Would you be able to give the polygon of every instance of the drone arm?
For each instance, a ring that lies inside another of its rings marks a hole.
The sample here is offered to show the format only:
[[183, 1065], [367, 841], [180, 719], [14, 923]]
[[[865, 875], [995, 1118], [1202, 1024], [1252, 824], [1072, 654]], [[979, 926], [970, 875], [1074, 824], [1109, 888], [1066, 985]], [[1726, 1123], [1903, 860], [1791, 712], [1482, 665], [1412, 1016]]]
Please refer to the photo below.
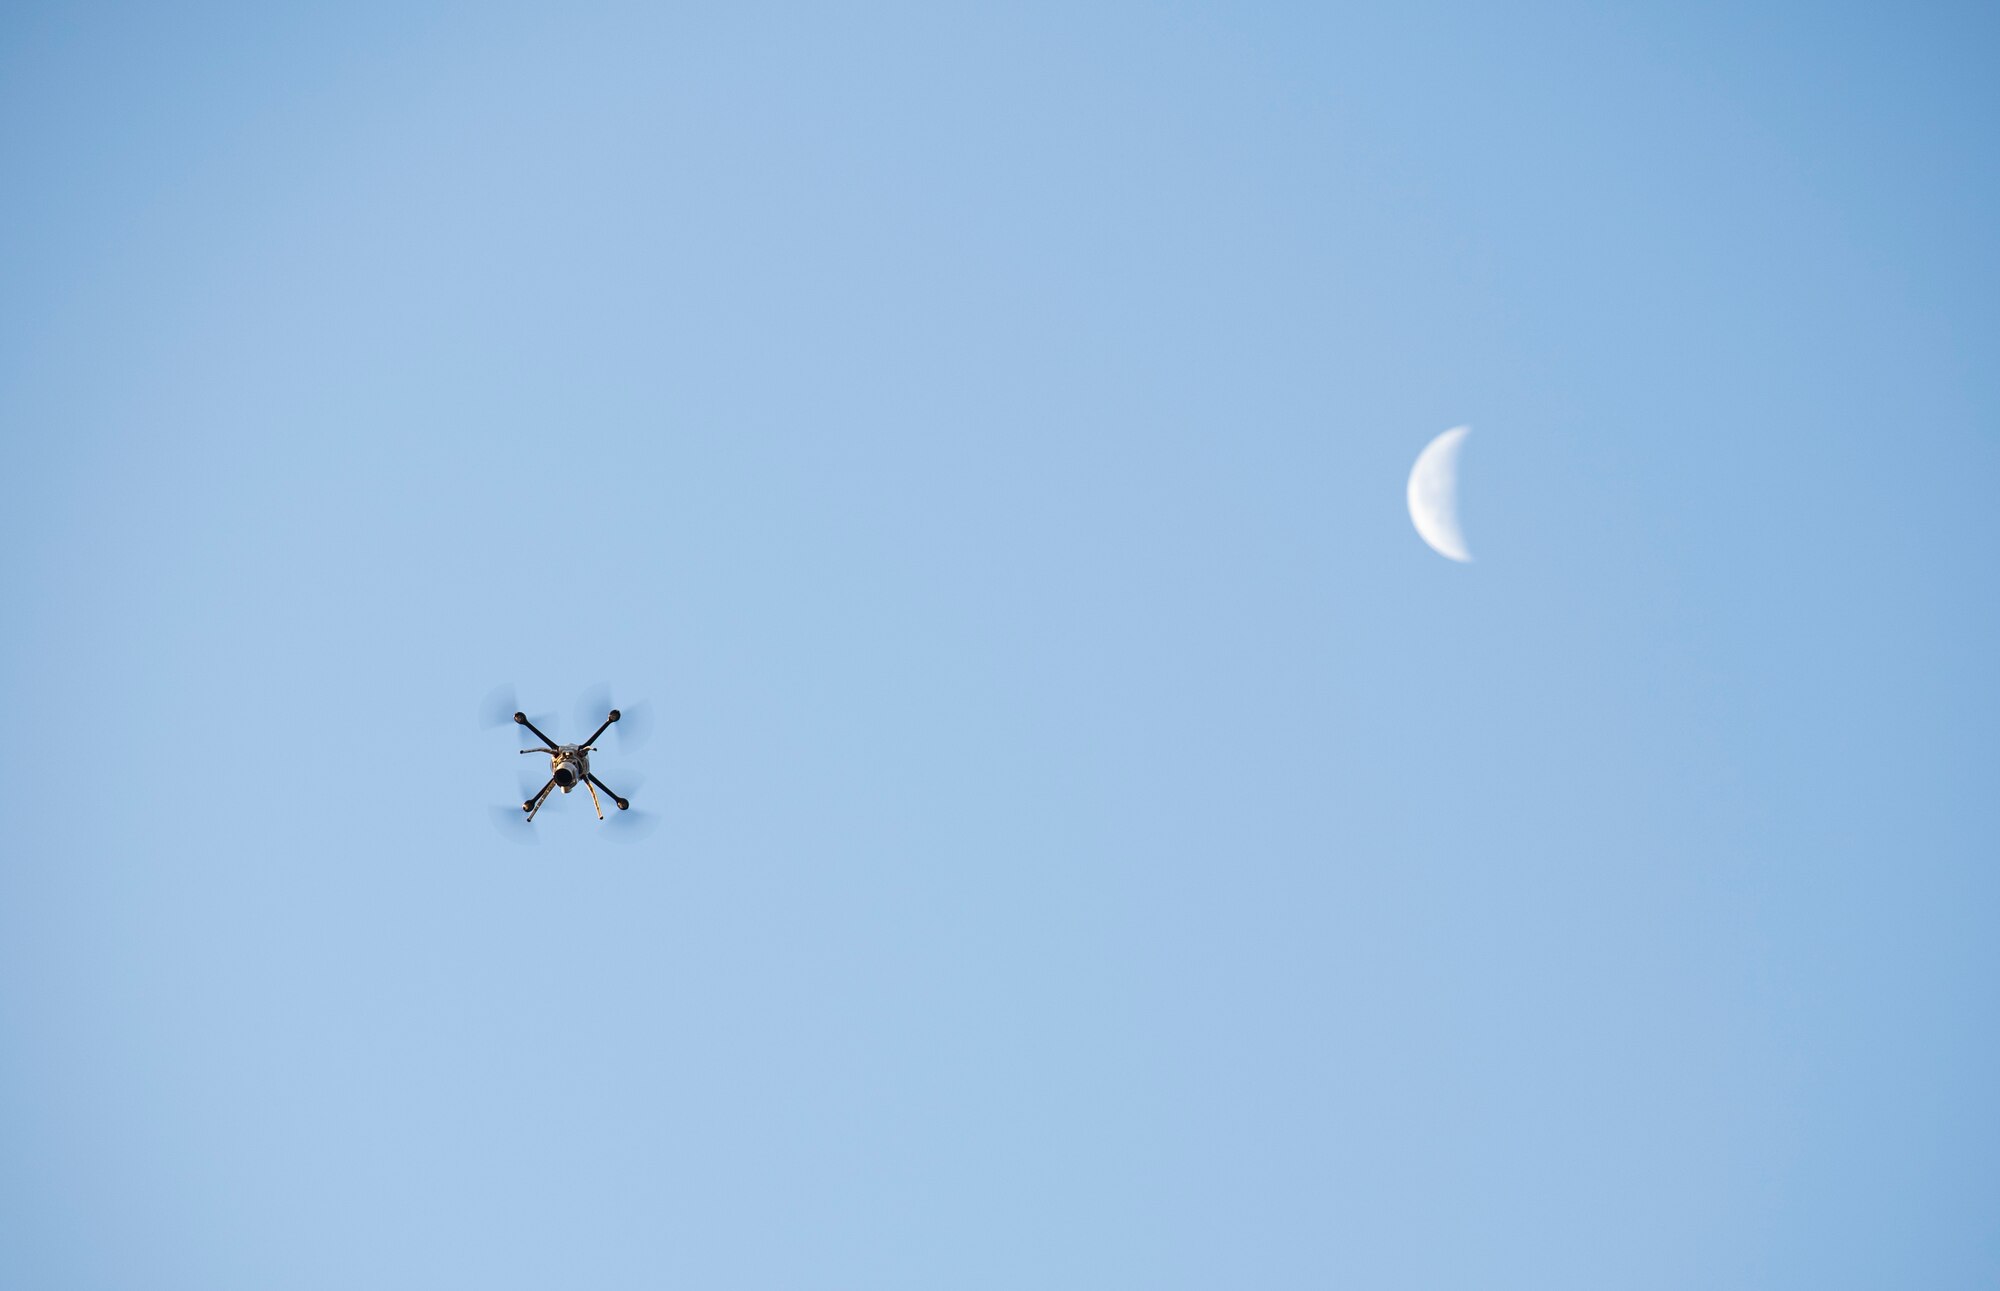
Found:
[[524, 726], [542, 740], [544, 744], [553, 747], [556, 742], [542, 732], [529, 721], [523, 713], [515, 712], [514, 719], [517, 723]]
[[534, 797], [523, 804], [523, 808], [526, 813], [526, 820], [531, 821], [542, 803], [557, 783], [553, 775], [550, 779]]
[[628, 800], [618, 795], [592, 773], [588, 773], [587, 777], [588, 781], [611, 797], [621, 811], [629, 808]]
[[612, 710], [609, 716], [603, 724], [586, 739], [580, 743], [585, 746], [593, 745], [597, 739], [610, 725], [619, 720], [621, 714], [616, 710]]

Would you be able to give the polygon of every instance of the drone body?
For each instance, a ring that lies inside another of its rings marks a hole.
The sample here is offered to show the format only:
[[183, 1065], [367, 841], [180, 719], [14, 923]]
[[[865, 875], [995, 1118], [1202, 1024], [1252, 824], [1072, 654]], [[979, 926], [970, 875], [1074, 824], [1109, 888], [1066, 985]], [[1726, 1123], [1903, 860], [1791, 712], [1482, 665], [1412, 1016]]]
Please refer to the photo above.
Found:
[[581, 744], [558, 744], [530, 722], [522, 712], [515, 712], [512, 719], [542, 739], [543, 746], [519, 750], [522, 754], [541, 753], [551, 758], [551, 778], [535, 796], [521, 804], [527, 820], [531, 821], [551, 791], [559, 787], [565, 795], [580, 784], [589, 792], [600, 820], [605, 819], [596, 791], [602, 788], [621, 812], [629, 808], [628, 800], [616, 794], [590, 771], [589, 754], [596, 750], [594, 741], [622, 717], [618, 709], [612, 709], [604, 723]]

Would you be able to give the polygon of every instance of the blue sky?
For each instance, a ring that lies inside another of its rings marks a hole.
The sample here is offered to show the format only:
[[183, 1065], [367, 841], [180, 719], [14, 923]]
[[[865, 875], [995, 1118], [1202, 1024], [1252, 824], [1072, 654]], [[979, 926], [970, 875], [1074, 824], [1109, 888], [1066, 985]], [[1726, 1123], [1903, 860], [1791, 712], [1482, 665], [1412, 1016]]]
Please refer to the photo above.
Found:
[[[0, 25], [0, 425], [6, 433], [6, 860], [0, 863], [0, 1284], [43, 1287], [660, 1286], [1990, 1287], [2000, 1270], [1994, 753], [2000, 420], [1994, 20], [1975, 7], [1286, 7], [345, 7], [16, 8]], [[580, 798], [556, 799], [516, 847], [488, 819], [518, 795], [514, 732], [478, 726], [481, 698], [505, 681], [565, 739], [592, 684], [653, 706], [652, 740], [596, 763], [659, 827], [614, 847]], [[1426, 550], [1403, 512], [1404, 477], [1425, 442], [1462, 422], [1467, 567]]]

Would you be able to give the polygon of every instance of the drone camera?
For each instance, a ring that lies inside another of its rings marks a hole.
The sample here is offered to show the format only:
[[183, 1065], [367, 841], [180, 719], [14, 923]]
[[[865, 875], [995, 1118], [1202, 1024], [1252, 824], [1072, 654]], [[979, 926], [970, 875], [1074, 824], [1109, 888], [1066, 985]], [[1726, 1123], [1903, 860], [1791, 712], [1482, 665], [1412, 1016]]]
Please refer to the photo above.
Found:
[[574, 768], [565, 765], [557, 767], [554, 771], [554, 778], [558, 786], [566, 792], [577, 783], [578, 777]]

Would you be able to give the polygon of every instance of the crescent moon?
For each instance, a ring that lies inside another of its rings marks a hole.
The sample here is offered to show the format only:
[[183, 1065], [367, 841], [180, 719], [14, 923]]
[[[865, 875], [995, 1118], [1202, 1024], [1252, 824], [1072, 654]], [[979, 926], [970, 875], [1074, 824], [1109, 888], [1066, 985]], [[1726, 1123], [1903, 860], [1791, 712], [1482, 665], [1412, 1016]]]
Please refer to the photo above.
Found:
[[1424, 541], [1439, 554], [1458, 562], [1470, 562], [1472, 558], [1466, 544], [1457, 513], [1457, 482], [1459, 453], [1471, 427], [1461, 426], [1447, 431], [1437, 437], [1420, 453], [1410, 475], [1407, 488], [1408, 507], [1413, 524]]

